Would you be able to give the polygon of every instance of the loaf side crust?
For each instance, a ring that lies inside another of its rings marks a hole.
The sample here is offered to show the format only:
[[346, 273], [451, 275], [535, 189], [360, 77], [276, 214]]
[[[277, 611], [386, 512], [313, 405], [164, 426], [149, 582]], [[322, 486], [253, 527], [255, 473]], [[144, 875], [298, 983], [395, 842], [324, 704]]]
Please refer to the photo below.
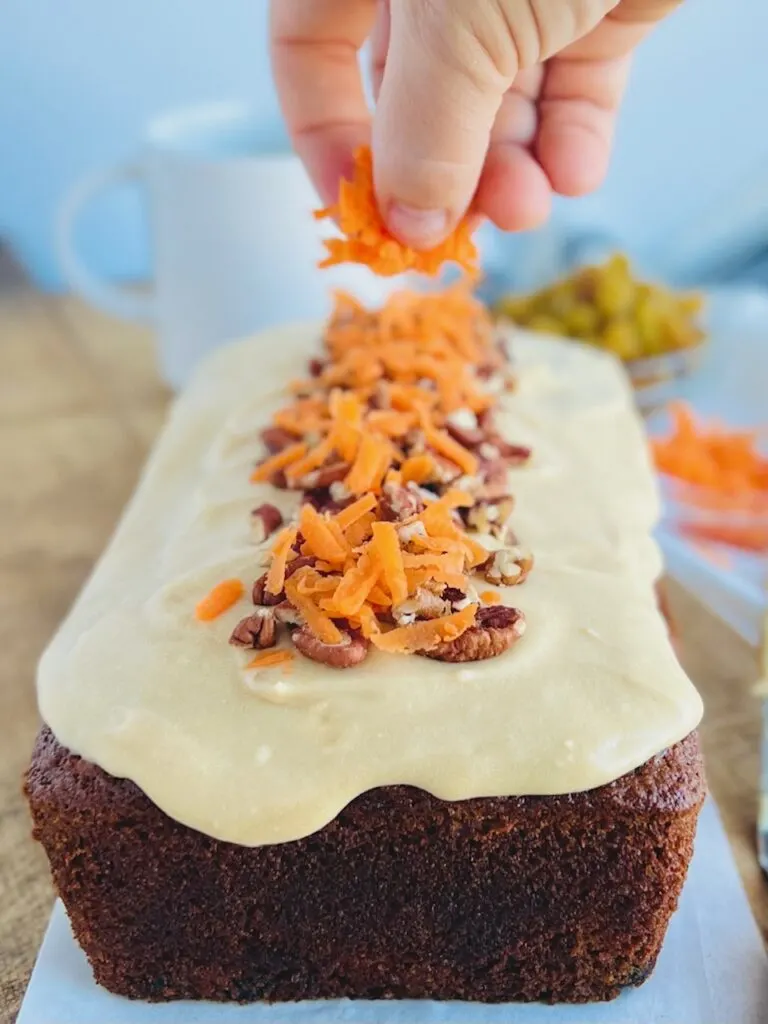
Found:
[[67, 909], [76, 938], [88, 956], [97, 982], [116, 993], [136, 999], [287, 1000], [345, 997], [454, 999], [493, 1002], [544, 1000], [577, 1002], [609, 999], [650, 975], [681, 891], [692, 852], [696, 820], [707, 790], [696, 733], [614, 782], [588, 792], [551, 797], [481, 798], [448, 803], [412, 787], [392, 786], [361, 794], [321, 831], [294, 842], [251, 848], [214, 840], [167, 817], [130, 781], [113, 777], [65, 749], [45, 726], [38, 737], [25, 785], [37, 837], [48, 854], [55, 886]]

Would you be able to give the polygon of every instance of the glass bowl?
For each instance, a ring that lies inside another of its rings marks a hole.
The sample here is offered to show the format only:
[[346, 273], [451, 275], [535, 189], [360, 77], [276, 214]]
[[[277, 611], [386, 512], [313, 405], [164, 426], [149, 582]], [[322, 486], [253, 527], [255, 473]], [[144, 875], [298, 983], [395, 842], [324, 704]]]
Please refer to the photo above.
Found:
[[656, 356], [625, 361], [624, 365], [633, 387], [639, 409], [644, 416], [648, 416], [679, 396], [684, 382], [695, 373], [702, 361], [707, 344], [705, 339], [694, 346], [676, 350]]
[[715, 490], [660, 473], [659, 478], [664, 508], [664, 523], [690, 540], [726, 544], [756, 553], [768, 554], [768, 491], [755, 491], [745, 496], [739, 507], [734, 507], [733, 498], [719, 490]]

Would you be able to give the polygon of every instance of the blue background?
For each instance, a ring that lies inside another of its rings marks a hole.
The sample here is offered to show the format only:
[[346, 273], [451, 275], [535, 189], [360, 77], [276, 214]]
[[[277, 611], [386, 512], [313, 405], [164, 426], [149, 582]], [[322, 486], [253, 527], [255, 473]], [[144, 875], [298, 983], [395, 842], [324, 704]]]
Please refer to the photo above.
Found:
[[[4, 0], [0, 5], [0, 234], [9, 240], [42, 284], [61, 286], [52, 243], [53, 214], [65, 190], [86, 171], [131, 155], [139, 144], [143, 126], [152, 115], [173, 107], [216, 99], [247, 99], [267, 122], [278, 117], [266, 54], [266, 0]], [[739, 249], [760, 249], [768, 231], [768, 138], [763, 113], [768, 93], [768, 6], [759, 0], [690, 0], [642, 47], [629, 93], [609, 182], [595, 199], [560, 204], [551, 232], [604, 231], [659, 271], [679, 276], [696, 273], [696, 263], [721, 262]], [[138, 196], [124, 195], [109, 198], [89, 213], [83, 225], [82, 244], [88, 258], [104, 275], [143, 277], [149, 270], [146, 231]], [[547, 232], [536, 237], [540, 252], [547, 253]]]

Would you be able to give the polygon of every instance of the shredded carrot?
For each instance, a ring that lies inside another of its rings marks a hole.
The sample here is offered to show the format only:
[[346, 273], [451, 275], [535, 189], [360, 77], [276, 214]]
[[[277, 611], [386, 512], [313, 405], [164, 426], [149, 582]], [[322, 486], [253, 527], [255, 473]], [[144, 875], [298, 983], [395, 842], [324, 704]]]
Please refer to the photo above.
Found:
[[197, 604], [195, 608], [195, 617], [200, 621], [205, 622], [214, 620], [240, 600], [244, 592], [243, 583], [238, 579], [228, 579], [219, 583], [201, 600]]
[[[273, 416], [272, 425], [297, 441], [259, 466], [254, 477], [312, 493], [301, 506], [295, 524], [281, 530], [274, 539], [266, 579], [267, 593], [286, 596], [313, 634], [325, 644], [341, 643], [344, 629], [358, 630], [380, 650], [401, 653], [424, 652], [453, 639], [473, 623], [480, 600], [473, 589], [470, 574], [489, 558], [487, 549], [466, 531], [456, 510], [475, 506], [474, 480], [464, 489], [444, 484], [441, 469], [450, 461], [458, 472], [474, 478], [480, 469], [478, 456], [446, 430], [447, 419], [453, 412], [489, 409], [498, 388], [484, 383], [495, 373], [506, 373], [505, 355], [496, 340], [489, 318], [465, 283], [437, 295], [397, 292], [378, 311], [369, 311], [349, 296], [339, 295], [324, 337], [326, 351], [304, 380], [295, 382], [290, 403]], [[419, 601], [422, 586], [439, 597], [447, 586], [470, 596], [466, 609], [441, 618], [392, 627], [392, 608], [411, 598]], [[424, 510], [408, 514], [409, 505], [418, 501]], [[308, 560], [297, 568], [289, 563], [302, 556]], [[483, 600], [498, 601], [498, 595], [487, 591]], [[326, 502], [340, 510], [319, 511]]]
[[345, 237], [325, 240], [327, 256], [319, 265], [325, 267], [348, 262], [365, 264], [381, 276], [390, 276], [410, 271], [416, 271], [435, 276], [446, 262], [455, 262], [471, 275], [476, 276], [478, 272], [478, 253], [471, 236], [469, 221], [465, 218], [442, 244], [428, 251], [416, 250], [400, 242], [389, 233], [380, 214], [374, 188], [372, 154], [369, 147], [362, 147], [356, 151], [352, 181], [341, 181], [338, 202], [329, 208], [317, 211], [315, 215], [318, 219], [334, 217]]
[[436, 467], [434, 460], [428, 453], [412, 456], [405, 461], [401, 467], [401, 474], [403, 483], [413, 482], [419, 484], [425, 483], [433, 479], [435, 475]]
[[471, 604], [461, 611], [435, 619], [417, 622], [411, 625], [396, 628], [385, 633], [371, 635], [371, 642], [380, 650], [395, 653], [412, 653], [434, 649], [441, 643], [455, 640], [474, 624], [478, 606]]
[[497, 591], [487, 590], [480, 593], [480, 599], [484, 604], [493, 605], [501, 603], [501, 596]]
[[362, 494], [371, 489], [382, 464], [382, 460], [388, 450], [385, 444], [373, 434], [365, 434], [362, 438], [354, 464], [344, 482], [349, 491], [353, 494]]
[[343, 640], [341, 632], [328, 615], [321, 611], [312, 599], [300, 593], [299, 586], [302, 570], [295, 574], [285, 581], [285, 589], [287, 597], [298, 611], [302, 614], [310, 630], [322, 641], [329, 644], [338, 644]]
[[436, 429], [430, 426], [426, 426], [424, 431], [427, 444], [436, 452], [444, 456], [457, 465], [465, 474], [472, 475], [476, 473], [479, 461], [475, 455], [444, 431]]
[[377, 618], [373, 609], [370, 605], [366, 603], [359, 609], [358, 616], [360, 627], [364, 637], [369, 638], [381, 632], [381, 628]]
[[281, 451], [263, 461], [251, 474], [251, 481], [256, 482], [269, 480], [278, 472], [284, 469], [304, 456], [307, 450], [307, 445], [301, 441], [293, 445], [290, 445]]
[[297, 460], [292, 460], [286, 471], [286, 477], [289, 481], [294, 482], [313, 470], [319, 468], [334, 451], [334, 440], [332, 436], [328, 436], [302, 457]]
[[297, 528], [289, 526], [283, 529], [278, 536], [272, 550], [272, 558], [267, 575], [266, 586], [267, 592], [273, 595], [279, 595], [283, 589], [289, 553], [297, 537]]
[[691, 487], [681, 490], [677, 499], [705, 514], [683, 523], [683, 531], [699, 539], [713, 540], [752, 550], [768, 550], [768, 458], [759, 451], [759, 433], [754, 431], [729, 430], [719, 425], [698, 423], [688, 405], [680, 402], [671, 404], [672, 429], [669, 436], [651, 441], [656, 466], [664, 473]]
[[371, 494], [365, 494], [350, 505], [343, 509], [335, 515], [335, 521], [342, 530], [346, 530], [355, 523], [359, 521], [365, 514], [375, 508], [377, 504], [377, 500], [375, 496]]
[[245, 666], [246, 670], [267, 668], [282, 665], [288, 665], [294, 660], [294, 656], [292, 652], [287, 650], [264, 650], [258, 652]]
[[384, 582], [391, 595], [393, 605], [404, 601], [408, 595], [408, 587], [405, 572], [404, 558], [396, 528], [392, 522], [378, 522], [373, 524], [373, 543], [375, 547], [376, 556], [380, 564]]
[[333, 604], [339, 617], [343, 617], [358, 614], [377, 582], [382, 571], [379, 563], [367, 555], [362, 555], [356, 566], [344, 575], [333, 597]]
[[309, 553], [332, 564], [344, 561], [347, 553], [346, 547], [341, 544], [330, 528], [331, 521], [324, 519], [309, 503], [302, 505], [299, 523], [301, 532], [304, 537]]

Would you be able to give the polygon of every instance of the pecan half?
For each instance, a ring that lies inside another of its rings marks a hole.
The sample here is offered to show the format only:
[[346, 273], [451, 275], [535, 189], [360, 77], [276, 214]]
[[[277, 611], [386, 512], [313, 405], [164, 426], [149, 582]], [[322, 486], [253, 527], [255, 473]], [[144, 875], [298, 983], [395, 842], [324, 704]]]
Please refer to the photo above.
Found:
[[271, 426], [261, 431], [261, 439], [270, 454], [275, 454], [281, 451], [290, 445], [296, 442], [297, 438], [283, 428], [275, 426]]
[[499, 585], [514, 585], [522, 583], [527, 577], [533, 566], [533, 555], [521, 546], [517, 545], [512, 547], [499, 549], [492, 554], [482, 570], [486, 581]]
[[275, 645], [277, 633], [275, 616], [271, 609], [265, 607], [259, 609], [254, 613], [242, 619], [235, 628], [229, 640], [230, 644], [234, 646], [257, 649], [265, 649]]
[[307, 626], [301, 626], [292, 633], [292, 641], [301, 654], [310, 659], [332, 668], [341, 669], [348, 668], [358, 664], [364, 660], [368, 652], [368, 641], [359, 635], [346, 632], [342, 632], [342, 642], [338, 644], [328, 644], [318, 639]]
[[260, 544], [273, 534], [283, 523], [283, 517], [279, 509], [274, 505], [266, 503], [259, 506], [251, 511], [251, 539], [255, 544]]
[[478, 609], [476, 623], [454, 640], [443, 643], [431, 650], [420, 652], [429, 658], [451, 663], [478, 661], [498, 656], [513, 646], [524, 634], [526, 622], [523, 613], [518, 609], [499, 605]]

